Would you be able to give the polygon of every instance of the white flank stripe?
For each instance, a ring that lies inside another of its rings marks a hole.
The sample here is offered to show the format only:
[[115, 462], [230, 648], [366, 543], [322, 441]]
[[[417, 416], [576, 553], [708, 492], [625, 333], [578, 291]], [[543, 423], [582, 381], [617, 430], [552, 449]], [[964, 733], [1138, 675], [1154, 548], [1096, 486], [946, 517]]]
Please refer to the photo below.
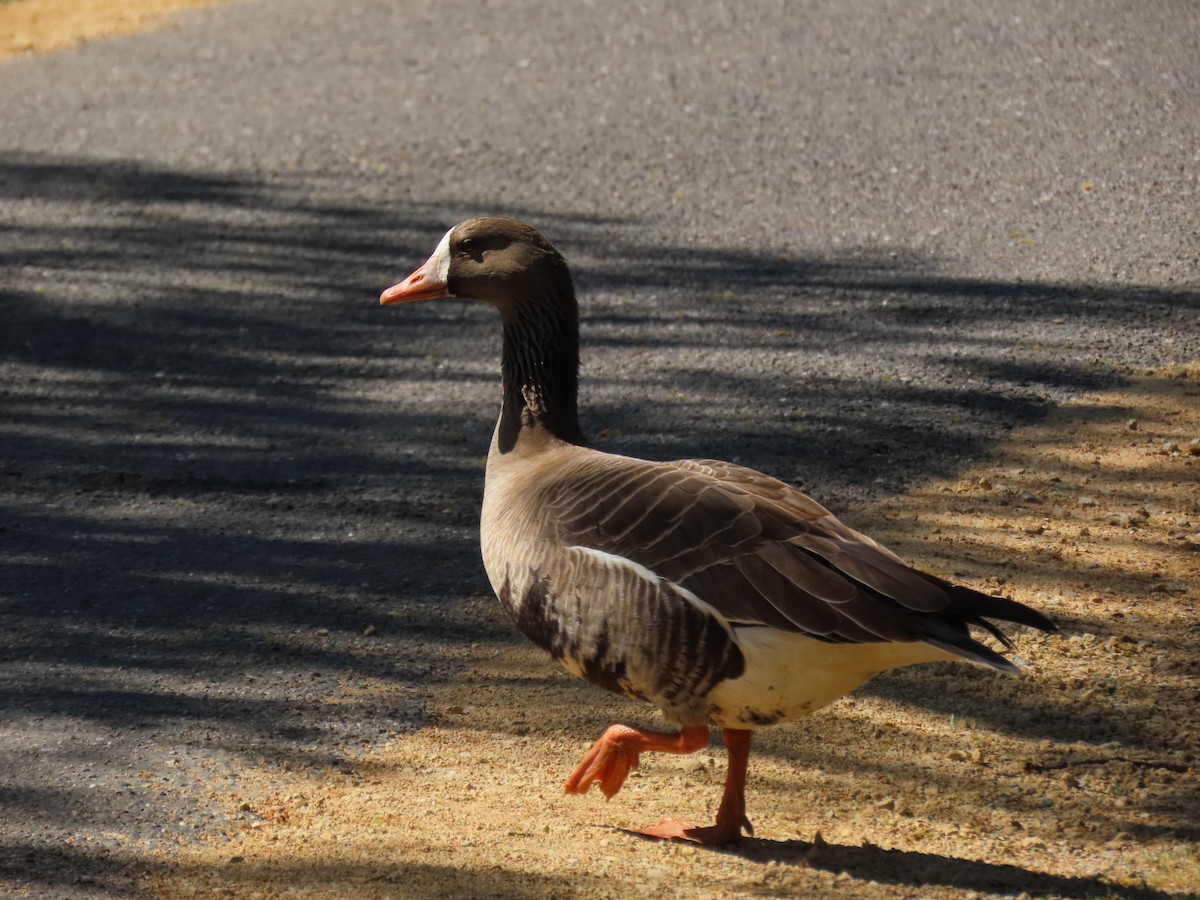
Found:
[[690, 591], [675, 583], [661, 577], [646, 567], [627, 558], [589, 547], [574, 545], [566, 549], [581, 552], [597, 559], [606, 566], [628, 569], [644, 580], [656, 586], [666, 583], [671, 590], [720, 623], [736, 642], [736, 636], [732, 627], [724, 616], [709, 604]]
[[582, 546], [570, 546], [569, 550], [578, 551], [594, 557], [601, 561], [604, 565], [628, 569], [636, 573], [639, 577], [656, 585], [661, 582], [661, 578], [649, 569], [627, 558], [596, 549]]

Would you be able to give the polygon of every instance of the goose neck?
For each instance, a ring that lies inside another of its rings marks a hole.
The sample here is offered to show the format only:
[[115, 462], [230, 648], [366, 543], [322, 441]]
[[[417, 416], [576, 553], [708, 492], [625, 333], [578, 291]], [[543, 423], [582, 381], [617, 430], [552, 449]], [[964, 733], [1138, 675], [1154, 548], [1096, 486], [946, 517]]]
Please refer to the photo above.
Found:
[[551, 302], [527, 303], [503, 311], [503, 340], [502, 361], [503, 403], [498, 434], [500, 451], [507, 452], [514, 447], [525, 429], [542, 428], [563, 441], [580, 444], [585, 442], [578, 421], [578, 319], [573, 292], [568, 298], [556, 297]]

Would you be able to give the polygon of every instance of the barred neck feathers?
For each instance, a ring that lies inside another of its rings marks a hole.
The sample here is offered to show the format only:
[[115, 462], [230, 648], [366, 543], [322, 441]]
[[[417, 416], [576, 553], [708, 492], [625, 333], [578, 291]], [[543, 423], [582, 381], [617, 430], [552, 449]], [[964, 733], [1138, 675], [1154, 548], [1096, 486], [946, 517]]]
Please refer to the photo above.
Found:
[[505, 454], [514, 448], [523, 428], [540, 427], [567, 443], [582, 444], [585, 440], [579, 425], [577, 404], [579, 353], [577, 303], [569, 273], [564, 262], [561, 266], [548, 266], [539, 280], [529, 279], [520, 298], [499, 306], [503, 323], [502, 373], [503, 397], [500, 423], [498, 427], [498, 449]]

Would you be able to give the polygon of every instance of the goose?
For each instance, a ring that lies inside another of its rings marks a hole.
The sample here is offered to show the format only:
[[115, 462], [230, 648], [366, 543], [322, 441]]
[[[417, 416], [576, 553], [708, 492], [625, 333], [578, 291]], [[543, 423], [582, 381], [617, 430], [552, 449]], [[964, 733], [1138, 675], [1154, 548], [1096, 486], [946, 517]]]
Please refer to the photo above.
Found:
[[510, 218], [487, 216], [466, 220], [446, 232], [425, 264], [380, 295], [384, 305], [450, 297], [489, 303], [498, 310], [502, 326], [502, 403], [487, 459], [481, 518], [481, 553], [491, 587], [520, 630], [570, 672], [610, 691], [655, 705], [678, 731], [669, 733], [615, 723], [597, 740], [564, 784], [566, 793], [585, 794], [594, 783], [609, 798], [618, 792], [644, 752], [692, 753], [708, 745], [711, 728], [721, 728], [729, 762], [715, 824], [704, 827], [673, 818], [631, 832], [643, 837], [719, 846], [753, 834], [744, 799], [752, 731], [809, 715], [887, 669], [933, 661], [964, 660], [1004, 672], [1019, 671], [1014, 662], [972, 637], [970, 627], [981, 628], [1010, 650], [1013, 644], [990, 619], [1054, 632], [1056, 626], [1041, 613], [1010, 599], [994, 597], [911, 568], [884, 546], [838, 521], [828, 510], [792, 486], [747, 467], [715, 460], [648, 461], [595, 450], [584, 437], [578, 418], [579, 325], [575, 289], [565, 258], [532, 226]]

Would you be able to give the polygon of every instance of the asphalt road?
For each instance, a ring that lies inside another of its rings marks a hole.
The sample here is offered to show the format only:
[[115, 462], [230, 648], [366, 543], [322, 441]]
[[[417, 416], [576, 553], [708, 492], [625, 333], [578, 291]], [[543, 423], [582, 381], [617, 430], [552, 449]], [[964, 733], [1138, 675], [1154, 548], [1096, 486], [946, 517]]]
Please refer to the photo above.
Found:
[[[380, 309], [377, 292], [422, 261], [448, 226], [475, 212], [503, 212], [531, 220], [569, 255], [584, 303], [584, 420], [605, 447], [643, 455], [731, 457], [798, 482], [838, 511], [956, 469], [1052, 404], [1150, 367], [1200, 358], [1200, 10], [1189, 2], [569, 3], [254, 0], [184, 15], [182, 27], [0, 65], [0, 894], [127, 896], [169, 843], [230, 824], [209, 796], [249, 765], [327, 765], [428, 720], [422, 684], [448, 676], [471, 641], [511, 637], [474, 613], [487, 590], [475, 543], [484, 454], [497, 407], [497, 328], [488, 310], [452, 304]], [[347, 679], [390, 686], [346, 697]]]

